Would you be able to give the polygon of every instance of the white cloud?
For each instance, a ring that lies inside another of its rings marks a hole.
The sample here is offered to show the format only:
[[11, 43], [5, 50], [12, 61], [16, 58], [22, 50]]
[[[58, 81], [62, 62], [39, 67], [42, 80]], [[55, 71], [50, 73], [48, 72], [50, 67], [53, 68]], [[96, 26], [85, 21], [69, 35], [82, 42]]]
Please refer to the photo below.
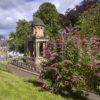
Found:
[[56, 7], [58, 11], [64, 13], [67, 9], [68, 8], [72, 8], [76, 5], [80, 3], [79, 2], [83, 1], [81, 0], [0, 0], [0, 14], [1, 12], [0, 17], [0, 34], [4, 34], [5, 35], [9, 34], [10, 31], [15, 31], [16, 26], [16, 22], [20, 19], [23, 19], [32, 20], [32, 16], [33, 12], [35, 12], [42, 3], [46, 2], [50, 2], [54, 4], [55, 4]]

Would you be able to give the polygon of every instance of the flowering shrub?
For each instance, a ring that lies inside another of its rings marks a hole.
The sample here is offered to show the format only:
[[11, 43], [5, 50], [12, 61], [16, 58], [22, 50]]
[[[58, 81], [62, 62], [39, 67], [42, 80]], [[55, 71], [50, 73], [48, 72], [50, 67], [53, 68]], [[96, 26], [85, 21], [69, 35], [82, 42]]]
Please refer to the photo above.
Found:
[[[80, 46], [76, 47], [71, 40], [69, 41], [67, 41], [65, 40], [69, 38], [66, 36], [68, 38], [59, 37], [59, 38], [52, 42], [52, 41], [49, 42], [45, 50], [46, 56], [46, 57], [48, 61], [43, 63], [42, 65], [44, 69], [42, 73], [42, 77], [46, 79], [50, 82], [49, 86], [52, 91], [58, 92], [64, 91], [64, 90], [69, 92], [81, 90], [95, 90], [98, 84], [99, 87], [99, 83], [100, 79], [97, 76], [95, 72], [96, 68], [94, 62], [93, 64], [92, 53], [91, 49], [92, 47], [90, 40], [86, 38], [83, 38], [80, 44]], [[98, 83], [97, 81], [98, 79]]]

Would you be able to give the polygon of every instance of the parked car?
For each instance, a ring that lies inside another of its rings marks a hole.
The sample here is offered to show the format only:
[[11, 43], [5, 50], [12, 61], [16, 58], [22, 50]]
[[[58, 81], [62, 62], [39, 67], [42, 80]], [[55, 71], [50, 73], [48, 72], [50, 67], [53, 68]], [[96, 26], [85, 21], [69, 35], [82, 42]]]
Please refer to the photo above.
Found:
[[15, 57], [23, 57], [25, 55], [18, 52], [12, 51], [10, 52], [8, 52], [8, 57], [12, 58]]

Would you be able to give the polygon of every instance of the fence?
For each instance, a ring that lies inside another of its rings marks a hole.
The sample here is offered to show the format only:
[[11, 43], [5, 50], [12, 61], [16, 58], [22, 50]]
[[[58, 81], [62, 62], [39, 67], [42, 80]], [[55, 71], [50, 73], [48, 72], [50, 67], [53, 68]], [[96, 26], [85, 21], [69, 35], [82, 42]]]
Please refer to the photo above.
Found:
[[40, 74], [42, 70], [42, 68], [41, 68], [36, 65], [34, 64], [36, 63], [31, 64], [29, 63], [23, 62], [16, 60], [12, 60], [11, 63], [12, 64], [20, 68], [26, 69], [26, 70], [34, 72], [38, 74]]

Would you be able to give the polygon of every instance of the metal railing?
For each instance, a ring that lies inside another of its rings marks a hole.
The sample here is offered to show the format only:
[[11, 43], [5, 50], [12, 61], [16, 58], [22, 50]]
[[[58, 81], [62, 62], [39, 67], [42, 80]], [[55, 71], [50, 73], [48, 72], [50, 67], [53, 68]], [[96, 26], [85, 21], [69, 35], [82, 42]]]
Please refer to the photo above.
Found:
[[42, 70], [43, 69], [39, 67], [34, 63], [32, 64], [20, 61], [16, 60], [12, 60], [11, 63], [11, 64], [16, 66], [20, 68], [22, 68], [29, 71], [34, 72], [40, 75]]

